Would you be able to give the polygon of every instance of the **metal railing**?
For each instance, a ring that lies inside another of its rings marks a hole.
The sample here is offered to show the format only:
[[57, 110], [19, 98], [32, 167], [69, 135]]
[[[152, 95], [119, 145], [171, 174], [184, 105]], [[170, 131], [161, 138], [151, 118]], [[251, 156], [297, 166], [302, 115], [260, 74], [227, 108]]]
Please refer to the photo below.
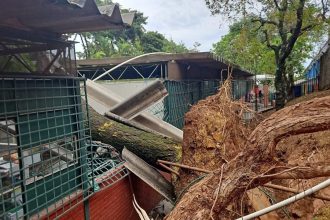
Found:
[[319, 90], [319, 79], [317, 76], [316, 78], [308, 79], [298, 83], [294, 85], [293, 89], [293, 93], [294, 97], [298, 97], [302, 96], [315, 92]]

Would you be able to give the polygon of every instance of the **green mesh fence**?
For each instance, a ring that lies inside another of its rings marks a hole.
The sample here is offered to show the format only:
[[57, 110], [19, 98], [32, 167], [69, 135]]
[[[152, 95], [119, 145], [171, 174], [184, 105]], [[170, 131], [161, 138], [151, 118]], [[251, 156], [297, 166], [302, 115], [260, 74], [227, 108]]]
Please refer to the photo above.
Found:
[[[222, 84], [221, 80], [185, 81], [173, 81], [165, 80], [164, 84], [168, 92], [168, 96], [161, 102], [154, 105], [148, 111], [167, 122], [177, 127], [178, 128], [182, 129], [184, 124], [184, 116], [186, 112], [188, 112], [192, 105], [196, 104], [200, 100], [204, 99], [209, 96], [216, 94], [219, 88]], [[244, 99], [252, 88], [253, 86], [253, 81], [249, 80], [233, 80], [232, 83], [233, 99]]]
[[129, 174], [128, 170], [124, 168], [124, 160], [120, 156], [116, 149], [110, 145], [99, 142], [93, 141], [89, 147], [88, 167], [89, 167], [88, 177], [93, 183], [92, 187], [93, 187], [95, 191], [99, 191], [107, 188], [113, 185], [113, 184], [127, 176]]
[[1, 137], [0, 141], [1, 155], [0, 160], [1, 178], [0, 219], [41, 218], [56, 208], [58, 202], [68, 196], [88, 196], [87, 160], [86, 141], [90, 139], [89, 132], [83, 125], [89, 121], [82, 110], [81, 96], [85, 95], [80, 91], [80, 79], [72, 78], [54, 79], [26, 77], [28, 78], [1, 78], [0, 83], [0, 109]]
[[40, 219], [57, 218], [89, 198], [96, 191], [101, 190], [129, 174], [123, 167], [122, 162], [113, 148], [107, 145], [103, 145], [91, 141], [88, 115], [88, 111], [83, 111], [87, 102], [81, 102], [86, 99], [85, 81], [80, 78], [28, 77], [16, 77], [18, 78], [0, 76], [0, 193], [0, 219]]
[[194, 104], [198, 102], [198, 101], [216, 93], [221, 83], [220, 81], [165, 81], [165, 85], [169, 95], [165, 98], [164, 103], [164, 120], [177, 127], [182, 129], [184, 122], [184, 114], [189, 111], [190, 107]]

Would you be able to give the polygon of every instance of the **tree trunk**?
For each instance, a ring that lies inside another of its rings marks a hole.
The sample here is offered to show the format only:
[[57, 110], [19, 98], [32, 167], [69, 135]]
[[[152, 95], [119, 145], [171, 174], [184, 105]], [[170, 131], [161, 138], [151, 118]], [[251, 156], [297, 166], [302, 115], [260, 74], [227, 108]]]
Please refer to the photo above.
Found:
[[286, 96], [286, 88], [287, 90], [285, 79], [285, 64], [283, 63], [278, 63], [275, 75], [275, 79], [276, 97], [276, 110], [278, 110], [284, 108], [285, 104]]
[[294, 86], [294, 77], [293, 68], [287, 68], [286, 66], [284, 76], [285, 80], [286, 90], [286, 97], [288, 101], [294, 98], [294, 94], [293, 90]]
[[[298, 167], [290, 168], [276, 159], [275, 149], [278, 142], [288, 136], [322, 131], [330, 129], [330, 97], [324, 97], [291, 106], [276, 112], [271, 116], [258, 125], [256, 129], [251, 133], [246, 144], [246, 148], [241, 151], [236, 158], [224, 165], [222, 170], [218, 170], [191, 187], [167, 218], [167, 220], [182, 219], [209, 219], [211, 215], [215, 219], [231, 219], [239, 217], [228, 207], [236, 201], [239, 201], [247, 190], [264, 184], [274, 179], [281, 178], [295, 179], [296, 178], [306, 179], [330, 175], [330, 171], [329, 167], [321, 168], [308, 163], [303, 167]], [[296, 146], [299, 147], [299, 142]]]
[[170, 138], [155, 134], [140, 130], [136, 128], [125, 125], [115, 121], [109, 119], [104, 116], [99, 114], [91, 108], [89, 108], [89, 113], [90, 123], [92, 138], [95, 141], [100, 141], [107, 144], [111, 145], [120, 151], [125, 147], [140, 157], [148, 163], [155, 166], [158, 159], [170, 161], [177, 162], [181, 159], [181, 144], [175, 141]]

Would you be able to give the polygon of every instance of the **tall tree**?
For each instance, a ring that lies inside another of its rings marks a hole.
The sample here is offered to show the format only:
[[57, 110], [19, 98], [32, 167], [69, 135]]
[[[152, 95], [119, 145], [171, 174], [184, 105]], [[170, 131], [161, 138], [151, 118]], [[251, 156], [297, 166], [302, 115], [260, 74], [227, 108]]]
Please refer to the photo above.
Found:
[[151, 32], [146, 32], [145, 34], [141, 36], [141, 42], [143, 49], [145, 53], [156, 52], [162, 52], [165, 44], [165, 36], [157, 32], [149, 31]]
[[274, 58], [273, 52], [264, 44], [262, 42], [261, 36], [256, 32], [257, 26], [248, 19], [244, 19], [234, 23], [230, 26], [228, 34], [224, 35], [220, 40], [220, 41], [213, 45], [213, 52], [218, 55], [222, 57], [230, 62], [238, 65], [245, 69], [250, 71], [254, 73], [274, 74], [275, 70], [275, 61], [271, 62]]
[[[174, 53], [181, 52], [187, 52], [188, 50], [183, 43], [176, 44], [173, 40], [168, 40], [163, 34], [152, 31], [146, 31], [144, 27], [147, 23], [147, 17], [143, 13], [136, 11], [126, 9], [122, 9], [122, 13], [135, 12], [135, 16], [133, 24], [130, 27], [123, 30], [111, 30], [87, 33], [80, 34], [80, 38], [83, 48], [83, 53], [78, 53], [78, 58], [100, 58], [107, 57], [130, 56], [135, 56], [145, 53], [165, 51]], [[98, 0], [95, 2], [99, 5], [104, 5], [111, 4], [112, 0]]]
[[314, 30], [324, 29], [328, 21], [328, 16], [329, 0], [320, 0], [316, 1], [312, 0], [256, 0], [252, 1], [246, 0], [205, 0], [206, 4], [213, 14], [220, 14], [225, 15], [230, 19], [239, 16], [243, 16], [244, 17], [248, 15], [254, 17], [253, 21], [259, 25], [258, 32], [263, 34], [265, 39], [266, 45], [274, 52], [276, 69], [275, 74], [276, 100], [276, 108], [279, 109], [284, 107], [285, 102], [287, 95], [287, 81], [286, 66], [290, 55], [297, 41], [300, 37], [312, 34]]
[[[223, 36], [220, 41], [213, 45], [213, 51], [217, 54], [231, 62], [236, 64], [247, 70], [257, 74], [268, 74], [275, 75], [276, 68], [275, 59], [275, 55], [272, 49], [267, 47], [263, 33], [258, 32], [259, 25], [251, 21], [255, 18], [253, 17], [246, 17], [232, 24], [229, 29], [229, 33]], [[293, 90], [291, 89], [295, 79], [299, 79], [303, 77], [304, 69], [304, 65], [308, 58], [311, 58], [313, 47], [316, 43], [321, 44], [323, 43], [322, 39], [319, 34], [312, 35], [304, 35], [299, 38], [287, 60], [286, 65], [286, 77], [287, 94], [290, 96]]]

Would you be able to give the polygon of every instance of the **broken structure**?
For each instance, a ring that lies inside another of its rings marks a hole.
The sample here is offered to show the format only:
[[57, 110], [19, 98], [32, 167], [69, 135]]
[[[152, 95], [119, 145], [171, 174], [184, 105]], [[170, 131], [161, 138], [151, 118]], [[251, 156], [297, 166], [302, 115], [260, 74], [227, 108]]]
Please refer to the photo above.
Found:
[[[129, 26], [135, 14], [122, 14], [117, 4], [98, 7], [93, 0], [66, 0], [60, 1], [38, 0], [5, 0], [0, 2], [0, 145], [0, 219], [84, 219], [92, 218], [97, 219], [101, 216], [112, 216], [118, 219], [138, 219], [132, 204], [133, 199], [129, 178], [129, 174], [134, 184], [133, 189], [138, 200], [145, 194], [151, 195], [148, 201], [138, 201], [147, 211], [160, 200], [160, 196], [125, 169], [117, 150], [108, 145], [91, 141], [87, 104], [81, 100], [86, 100], [86, 88], [85, 79], [77, 76], [74, 46], [68, 39], [67, 33], [103, 30], [109, 28], [121, 28]], [[117, 203], [123, 205], [117, 207], [107, 208], [110, 203]]]
[[[167, 54], [154, 54], [134, 60], [109, 73], [100, 79], [105, 81], [102, 86], [125, 98], [140, 90], [151, 82], [156, 79], [162, 80], [169, 94], [164, 100], [151, 108], [146, 113], [150, 113], [176, 127], [182, 130], [184, 122], [184, 115], [190, 108], [194, 104], [210, 95], [215, 94], [221, 84], [227, 77], [229, 63], [213, 54], [208, 52], [199, 52], [197, 53]], [[131, 57], [123, 57], [121, 58], [112, 58], [79, 60], [77, 61], [78, 69], [78, 73], [93, 81], [106, 71], [126, 61], [131, 59]], [[233, 99], [244, 99], [247, 93], [252, 89], [253, 83], [250, 72], [243, 70], [239, 66], [232, 65], [233, 87]]]

